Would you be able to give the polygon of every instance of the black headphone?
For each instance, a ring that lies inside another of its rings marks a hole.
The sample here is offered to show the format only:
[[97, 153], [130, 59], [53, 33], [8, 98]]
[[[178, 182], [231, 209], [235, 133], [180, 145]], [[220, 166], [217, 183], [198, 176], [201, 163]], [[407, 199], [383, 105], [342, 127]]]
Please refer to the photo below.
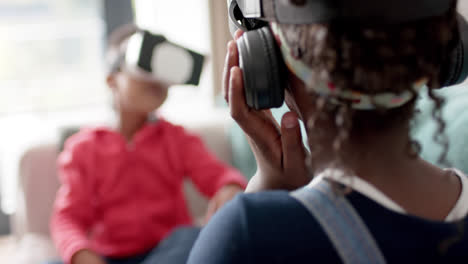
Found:
[[[248, 106], [258, 110], [279, 107], [283, 104], [284, 94], [286, 67], [278, 46], [268, 25], [269, 21], [287, 24], [308, 24], [340, 20], [356, 22], [373, 22], [378, 21], [382, 24], [398, 24], [443, 15], [453, 6], [455, 0], [412, 0], [408, 1], [342, 0], [333, 1], [327, 0], [228, 0], [229, 24], [232, 35], [238, 28], [246, 32], [238, 39], [239, 59], [240, 66], [243, 72], [245, 95]], [[459, 21], [460, 39], [449, 60], [442, 65], [441, 81], [442, 87], [458, 84], [464, 81], [468, 75], [468, 22], [459, 14]]]

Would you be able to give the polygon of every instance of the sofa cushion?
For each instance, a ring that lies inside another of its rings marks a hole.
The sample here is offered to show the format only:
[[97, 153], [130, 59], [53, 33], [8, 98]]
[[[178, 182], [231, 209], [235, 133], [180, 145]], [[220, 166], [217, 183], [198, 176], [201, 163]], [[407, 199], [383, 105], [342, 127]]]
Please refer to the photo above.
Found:
[[[442, 117], [446, 126], [444, 133], [448, 136], [449, 142], [448, 156], [449, 166], [458, 168], [465, 173], [468, 173], [468, 85], [459, 85], [436, 91], [436, 94], [441, 96], [446, 99], [446, 103], [442, 111]], [[421, 113], [416, 114], [412, 128], [412, 136], [422, 145], [422, 150], [421, 154], [422, 158], [436, 165], [443, 166], [445, 164], [439, 164], [438, 160], [442, 152], [442, 146], [433, 140], [438, 128], [438, 123], [432, 116], [432, 111], [435, 106], [434, 102], [429, 97], [427, 93], [423, 93], [418, 103], [417, 107]]]

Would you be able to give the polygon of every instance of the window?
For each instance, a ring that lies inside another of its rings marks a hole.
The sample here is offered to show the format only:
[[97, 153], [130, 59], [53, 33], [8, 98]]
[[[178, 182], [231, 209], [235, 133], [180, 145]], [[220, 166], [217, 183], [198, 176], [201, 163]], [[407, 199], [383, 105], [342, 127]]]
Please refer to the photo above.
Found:
[[105, 24], [102, 17], [102, 2], [97, 0], [1, 0], [0, 5], [0, 67], [0, 165], [2, 209], [9, 213], [14, 211], [16, 203], [18, 160], [29, 143], [39, 140], [43, 141], [52, 136], [58, 126], [75, 122], [77, 112], [89, 119], [104, 113], [92, 108], [109, 104], [103, 76], [103, 57], [105, 34]]
[[0, 71], [0, 85], [2, 92], [0, 99], [0, 115], [22, 112], [35, 111], [48, 111], [104, 102], [106, 95], [103, 85], [103, 66], [102, 61], [103, 43], [105, 28], [100, 13], [100, 1], [92, 0], [5, 0], [0, 3]]

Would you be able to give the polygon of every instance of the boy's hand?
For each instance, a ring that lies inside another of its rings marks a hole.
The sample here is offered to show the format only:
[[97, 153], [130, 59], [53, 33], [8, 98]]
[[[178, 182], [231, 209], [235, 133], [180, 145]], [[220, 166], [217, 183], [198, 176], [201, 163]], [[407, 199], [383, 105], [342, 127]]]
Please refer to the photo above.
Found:
[[101, 257], [95, 253], [89, 250], [82, 250], [78, 252], [72, 257], [71, 263], [74, 264], [106, 264], [102, 257]]
[[[229, 105], [232, 118], [237, 122], [247, 135], [249, 143], [257, 161], [258, 170], [256, 174], [250, 181], [246, 191], [250, 192], [274, 189], [283, 189], [292, 190], [304, 186], [311, 180], [311, 176], [307, 172], [305, 161], [307, 151], [302, 142], [302, 138], [297, 114], [292, 112], [284, 114], [280, 127], [269, 110], [257, 111], [248, 107], [245, 100], [242, 71], [239, 67], [239, 56], [236, 41], [231, 41], [228, 45], [228, 53], [226, 59], [223, 80], [225, 98]], [[242, 35], [241, 30], [236, 33], [236, 40]]]
[[205, 214], [204, 224], [206, 224], [216, 212], [218, 210], [226, 203], [229, 201], [237, 194], [244, 191], [244, 189], [238, 185], [236, 184], [228, 184], [230, 185], [223, 186], [215, 195], [209, 202], [206, 215]]

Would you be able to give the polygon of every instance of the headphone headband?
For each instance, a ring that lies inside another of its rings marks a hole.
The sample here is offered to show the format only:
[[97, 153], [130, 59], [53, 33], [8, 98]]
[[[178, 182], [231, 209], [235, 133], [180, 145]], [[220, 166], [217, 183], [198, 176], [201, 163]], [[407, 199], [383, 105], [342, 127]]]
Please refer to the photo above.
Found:
[[327, 22], [334, 20], [340, 20], [350, 22], [368, 22], [384, 24], [398, 24], [433, 17], [440, 16], [447, 12], [454, 4], [455, 0], [391, 0], [387, 1], [365, 0], [258, 0], [228, 0], [231, 4], [236, 4], [242, 12], [244, 18], [253, 19], [258, 19], [286, 24], [309, 24]]

